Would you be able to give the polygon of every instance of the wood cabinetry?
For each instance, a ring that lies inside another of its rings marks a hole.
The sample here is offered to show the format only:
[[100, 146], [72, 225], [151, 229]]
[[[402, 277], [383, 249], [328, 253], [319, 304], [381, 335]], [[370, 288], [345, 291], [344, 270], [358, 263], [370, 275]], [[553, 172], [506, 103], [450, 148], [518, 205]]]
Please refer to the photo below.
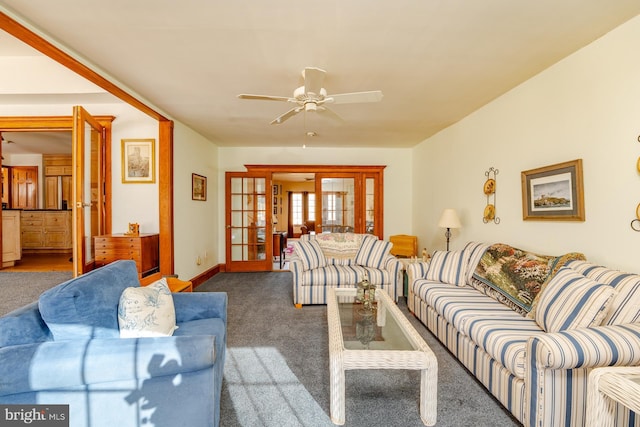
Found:
[[18, 209], [37, 209], [38, 191], [38, 166], [13, 166], [11, 169], [11, 195], [12, 199], [11, 208]]
[[135, 260], [140, 278], [150, 275], [159, 271], [159, 234], [141, 234], [136, 236], [121, 234], [94, 236], [95, 254], [95, 263], [97, 268], [117, 260]]
[[20, 217], [21, 212], [18, 210], [4, 210], [2, 213], [2, 267], [9, 267], [15, 265], [15, 261], [21, 259], [22, 250], [21, 249], [21, 237], [20, 233], [21, 223]]
[[45, 179], [45, 209], [64, 209], [71, 208], [72, 163], [71, 155], [43, 155], [43, 163]]
[[23, 211], [21, 219], [22, 246], [25, 251], [40, 251], [44, 250], [56, 252], [59, 251], [69, 252], [72, 248], [71, 217], [71, 211]]
[[10, 171], [10, 167], [6, 167], [2, 166], [2, 173], [1, 177], [2, 181], [1, 194], [1, 201], [5, 207], [10, 207], [10, 187], [11, 189], [10, 182], [11, 175]]

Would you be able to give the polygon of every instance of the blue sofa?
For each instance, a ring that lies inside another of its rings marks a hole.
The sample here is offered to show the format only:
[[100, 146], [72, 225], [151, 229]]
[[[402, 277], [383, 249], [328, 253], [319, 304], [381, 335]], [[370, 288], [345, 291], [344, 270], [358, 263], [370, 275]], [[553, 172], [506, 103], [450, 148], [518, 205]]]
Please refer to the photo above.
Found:
[[69, 404], [70, 427], [138, 427], [143, 425], [166, 426], [219, 426], [219, 408], [226, 343], [227, 293], [172, 293], [178, 329], [169, 337], [139, 338], [119, 338], [117, 311], [121, 293], [125, 288], [140, 286], [134, 261], [118, 261], [53, 287], [41, 295], [38, 301], [0, 317], [0, 404]]

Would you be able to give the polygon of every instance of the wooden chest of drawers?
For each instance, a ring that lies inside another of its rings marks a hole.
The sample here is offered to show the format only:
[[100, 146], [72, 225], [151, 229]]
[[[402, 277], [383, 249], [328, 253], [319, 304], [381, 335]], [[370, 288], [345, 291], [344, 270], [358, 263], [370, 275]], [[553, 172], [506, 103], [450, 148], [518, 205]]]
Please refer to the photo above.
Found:
[[139, 275], [142, 278], [159, 271], [159, 234], [142, 234], [135, 236], [120, 234], [98, 236], [94, 237], [95, 252], [95, 263], [97, 268], [117, 260], [135, 260]]

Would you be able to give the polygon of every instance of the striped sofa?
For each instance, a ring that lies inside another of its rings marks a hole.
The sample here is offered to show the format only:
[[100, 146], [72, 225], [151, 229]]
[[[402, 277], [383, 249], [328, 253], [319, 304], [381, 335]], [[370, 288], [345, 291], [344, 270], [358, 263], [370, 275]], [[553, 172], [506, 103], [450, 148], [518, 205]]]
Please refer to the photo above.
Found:
[[[469, 242], [462, 251], [435, 253], [430, 263], [420, 262], [408, 266], [408, 307], [427, 327], [467, 368], [523, 425], [533, 427], [584, 426], [585, 420], [588, 373], [595, 367], [640, 365], [640, 275], [626, 273], [595, 265], [584, 260], [570, 260], [554, 267], [545, 280], [531, 311], [520, 312], [476, 286], [477, 268], [489, 245]], [[618, 426], [640, 426], [640, 416], [626, 410], [620, 406], [614, 406]]]
[[392, 245], [389, 241], [379, 240], [375, 235], [350, 233], [301, 234], [299, 241], [294, 242], [294, 251], [289, 260], [289, 268], [293, 277], [293, 301], [295, 306], [299, 308], [303, 305], [318, 304], [326, 304], [326, 291], [328, 287], [355, 287], [357, 283], [366, 277], [371, 283], [384, 290], [396, 301], [403, 292], [403, 265], [390, 252]]

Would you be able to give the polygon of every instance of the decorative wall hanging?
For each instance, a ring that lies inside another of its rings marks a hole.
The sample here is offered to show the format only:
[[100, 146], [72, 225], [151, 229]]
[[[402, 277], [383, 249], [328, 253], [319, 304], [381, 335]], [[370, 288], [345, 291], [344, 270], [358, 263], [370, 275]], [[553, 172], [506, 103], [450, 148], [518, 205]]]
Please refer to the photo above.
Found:
[[[639, 232], [640, 232], [640, 204], [638, 204], [636, 208], [636, 218], [631, 221], [631, 227], [634, 231]], [[639, 174], [640, 172], [640, 156], [637, 160], [636, 165], [636, 169]], [[639, 143], [640, 141], [640, 134], [637, 139]]]
[[121, 139], [121, 157], [122, 183], [155, 183], [155, 139]]
[[485, 182], [483, 187], [483, 191], [487, 198], [487, 203], [483, 215], [483, 222], [488, 223], [492, 221], [496, 224], [499, 224], [500, 218], [496, 216], [496, 175], [500, 172], [496, 169], [491, 167], [484, 173], [487, 178]]
[[207, 200], [207, 177], [192, 173], [192, 200], [205, 201]]
[[585, 221], [585, 216], [583, 188], [582, 159], [578, 159], [571, 161], [557, 164], [521, 172], [522, 192], [523, 220]]

